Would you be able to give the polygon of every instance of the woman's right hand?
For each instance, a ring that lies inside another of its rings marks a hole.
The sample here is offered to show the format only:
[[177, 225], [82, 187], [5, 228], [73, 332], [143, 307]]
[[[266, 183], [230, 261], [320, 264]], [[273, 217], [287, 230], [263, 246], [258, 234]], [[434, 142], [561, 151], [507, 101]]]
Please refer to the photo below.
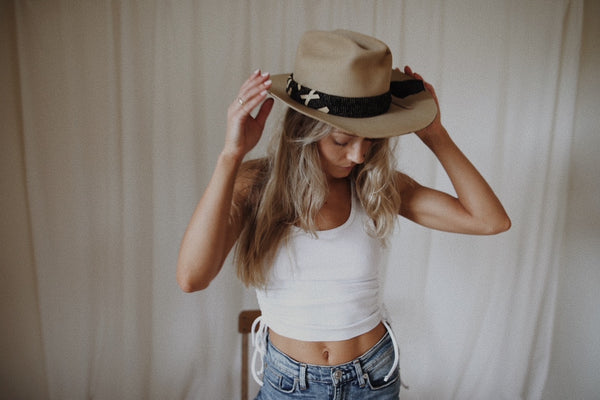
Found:
[[[257, 144], [262, 134], [268, 116], [272, 109], [274, 101], [272, 98], [265, 100], [268, 95], [267, 91], [271, 85], [270, 75], [267, 73], [261, 74], [261, 70], [256, 70], [241, 87], [237, 97], [231, 104], [228, 109], [228, 119], [225, 146], [223, 152], [240, 160]], [[255, 118], [250, 113], [260, 105], [260, 109]]]

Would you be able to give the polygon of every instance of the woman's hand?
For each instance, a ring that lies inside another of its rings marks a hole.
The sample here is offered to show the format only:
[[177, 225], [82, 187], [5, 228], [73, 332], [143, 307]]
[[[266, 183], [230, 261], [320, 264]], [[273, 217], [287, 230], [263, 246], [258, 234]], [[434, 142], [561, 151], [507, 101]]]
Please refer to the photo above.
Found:
[[432, 85], [425, 81], [422, 76], [412, 70], [409, 66], [405, 66], [404, 73], [415, 79], [423, 81], [425, 88], [432, 96], [436, 104], [438, 111], [433, 121], [426, 127], [422, 129], [415, 132], [415, 134], [425, 142], [427, 142], [435, 137], [434, 136], [439, 134], [445, 132], [441, 122], [441, 113], [437, 96], [434, 89]]
[[[274, 103], [274, 99], [267, 99], [267, 91], [271, 85], [271, 81], [268, 73], [261, 74], [260, 70], [256, 70], [241, 87], [237, 97], [231, 104], [228, 109], [228, 119], [225, 146], [223, 152], [240, 160], [258, 143], [264, 129], [265, 123]], [[263, 102], [255, 118], [252, 117], [251, 112]]]

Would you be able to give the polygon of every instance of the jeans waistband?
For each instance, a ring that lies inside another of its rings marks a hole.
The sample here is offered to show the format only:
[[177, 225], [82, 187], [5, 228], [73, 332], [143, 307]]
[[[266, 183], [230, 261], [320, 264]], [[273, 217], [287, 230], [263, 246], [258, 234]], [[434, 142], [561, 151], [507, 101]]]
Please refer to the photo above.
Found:
[[[252, 359], [252, 373], [256, 382], [262, 386], [262, 374], [264, 370], [264, 359], [277, 366], [279, 370], [293, 376], [298, 376], [302, 389], [306, 384], [306, 380], [317, 380], [323, 382], [331, 382], [335, 385], [343, 382], [357, 379], [361, 385], [364, 385], [362, 368], [368, 369], [371, 363], [376, 362], [380, 354], [389, 350], [390, 345], [394, 350], [394, 364], [385, 378], [386, 382], [397, 367], [399, 359], [398, 346], [390, 326], [386, 321], [382, 321], [388, 332], [373, 347], [353, 361], [335, 366], [321, 366], [297, 362], [276, 348], [268, 339], [267, 327], [259, 316], [253, 325], [252, 331], [253, 335], [252, 340], [254, 347], [254, 353]], [[257, 372], [255, 367], [258, 355], [262, 364]], [[254, 334], [256, 325], [258, 325], [257, 333]]]
[[301, 363], [294, 360], [278, 349], [267, 339], [267, 351], [266, 362], [271, 363], [280, 371], [289, 376], [294, 376], [298, 377], [301, 387], [304, 386], [306, 381], [318, 381], [324, 383], [328, 383], [336, 386], [342, 383], [357, 380], [360, 385], [364, 385], [364, 379], [363, 368], [368, 369], [370, 362], [376, 362], [380, 357], [382, 353], [389, 351], [390, 346], [393, 346], [392, 340], [388, 331], [380, 341], [363, 355], [352, 361], [334, 366], [324, 366]]

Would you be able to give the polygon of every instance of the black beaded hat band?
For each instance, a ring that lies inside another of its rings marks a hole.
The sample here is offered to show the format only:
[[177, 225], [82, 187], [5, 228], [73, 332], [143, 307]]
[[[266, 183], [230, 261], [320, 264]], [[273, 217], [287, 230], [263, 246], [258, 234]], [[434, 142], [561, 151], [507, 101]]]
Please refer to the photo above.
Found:
[[305, 86], [295, 81], [291, 73], [287, 81], [286, 91], [291, 98], [297, 102], [306, 106], [324, 113], [343, 117], [356, 118], [366, 118], [381, 115], [387, 112], [392, 101], [392, 95], [396, 97], [403, 98], [421, 92], [425, 89], [422, 81], [413, 79], [400, 81], [394, 81], [390, 83], [390, 90], [383, 94], [377, 96], [367, 97], [344, 97], [327, 94]]

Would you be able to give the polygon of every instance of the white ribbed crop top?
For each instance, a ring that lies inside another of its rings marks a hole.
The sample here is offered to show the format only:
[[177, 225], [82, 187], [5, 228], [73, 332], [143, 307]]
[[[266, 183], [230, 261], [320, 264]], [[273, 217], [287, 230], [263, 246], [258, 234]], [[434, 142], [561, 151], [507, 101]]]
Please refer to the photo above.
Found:
[[262, 321], [271, 329], [281, 335], [298, 340], [309, 341], [336, 341], [350, 339], [372, 330], [383, 319], [380, 292], [379, 273], [383, 250], [380, 241], [368, 235], [365, 228], [368, 218], [358, 199], [353, 195], [350, 216], [344, 224], [331, 230], [317, 231], [317, 238], [297, 227], [293, 227], [289, 241], [281, 246], [275, 258], [266, 289], [256, 289], [257, 297], [262, 314]]

